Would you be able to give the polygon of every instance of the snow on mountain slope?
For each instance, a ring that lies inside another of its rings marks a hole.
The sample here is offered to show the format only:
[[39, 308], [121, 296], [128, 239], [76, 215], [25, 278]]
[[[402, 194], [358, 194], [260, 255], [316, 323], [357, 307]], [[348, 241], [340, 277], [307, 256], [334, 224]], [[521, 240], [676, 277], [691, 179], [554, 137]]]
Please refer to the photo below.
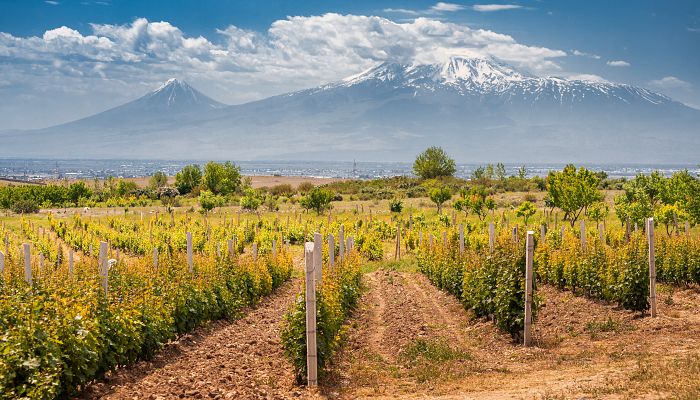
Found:
[[79, 121], [40, 130], [5, 134], [0, 156], [61, 156], [68, 149], [78, 149], [85, 157], [106, 158], [294, 159], [321, 159], [408, 160], [427, 145], [443, 145], [460, 161], [495, 161], [696, 162], [700, 147], [700, 112], [649, 90], [623, 84], [531, 76], [494, 60], [475, 58], [452, 58], [442, 64], [410, 65], [388, 62], [337, 82], [240, 105], [225, 106], [207, 97], [183, 82], [171, 80], [158, 89], [132, 102]]

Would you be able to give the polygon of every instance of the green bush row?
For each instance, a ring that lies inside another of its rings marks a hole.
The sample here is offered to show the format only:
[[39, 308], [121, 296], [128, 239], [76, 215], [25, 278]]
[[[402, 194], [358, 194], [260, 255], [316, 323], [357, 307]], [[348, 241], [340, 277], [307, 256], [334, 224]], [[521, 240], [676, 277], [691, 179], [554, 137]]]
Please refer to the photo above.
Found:
[[[340, 344], [344, 323], [356, 306], [361, 293], [361, 279], [360, 258], [357, 252], [352, 251], [343, 263], [336, 263], [335, 268], [323, 267], [322, 282], [316, 289], [317, 352], [319, 373], [323, 373], [324, 368]], [[307, 375], [306, 315], [305, 291], [302, 289], [293, 305], [285, 316], [285, 325], [282, 331], [281, 336], [285, 354], [290, 360], [294, 368], [297, 381], [301, 383], [306, 380]]]
[[[525, 248], [512, 243], [507, 239], [498, 241], [492, 254], [481, 238], [476, 237], [466, 240], [466, 248], [463, 254], [459, 254], [455, 235], [450, 235], [450, 240], [446, 248], [441, 243], [431, 248], [423, 246], [418, 253], [417, 258], [420, 271], [427, 276], [433, 284], [457, 297], [467, 309], [472, 309], [477, 316], [491, 318], [500, 329], [511, 334], [514, 340], [520, 340], [524, 326], [525, 283]], [[536, 314], [538, 302], [536, 296], [533, 305], [533, 319]]]
[[76, 264], [74, 279], [69, 279], [66, 263], [55, 269], [37, 271], [32, 289], [24, 282], [21, 261], [11, 258], [0, 283], [0, 399], [51, 399], [71, 396], [108, 371], [150, 357], [167, 342], [211, 320], [238, 317], [246, 306], [253, 304], [289, 278], [292, 270], [292, 260], [288, 254], [279, 254], [276, 259], [261, 258], [255, 263], [250, 258], [226, 259], [217, 262], [208, 258], [198, 259], [194, 274], [188, 273], [186, 260], [181, 256], [162, 261], [157, 272], [153, 271], [149, 259], [139, 259], [134, 263], [117, 265], [109, 271], [109, 297], [105, 296], [96, 273], [96, 259], [86, 257]]

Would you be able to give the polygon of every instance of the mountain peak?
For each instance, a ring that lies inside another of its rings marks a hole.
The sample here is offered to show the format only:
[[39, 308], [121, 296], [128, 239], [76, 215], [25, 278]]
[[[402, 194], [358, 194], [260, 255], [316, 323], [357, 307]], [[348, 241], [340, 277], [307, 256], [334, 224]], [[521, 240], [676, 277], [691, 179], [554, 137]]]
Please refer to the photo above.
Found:
[[226, 106], [212, 99], [195, 89], [184, 81], [177, 78], [170, 78], [157, 89], [138, 100], [145, 107], [151, 109], [161, 109], [164, 111], [176, 111], [180, 112], [187, 111], [199, 111], [204, 109], [220, 108]]
[[346, 86], [372, 80], [376, 81], [412, 84], [416, 83], [427, 84], [468, 85], [466, 86], [483, 85], [492, 86], [530, 78], [530, 76], [522, 73], [513, 68], [492, 59], [475, 57], [462, 57], [454, 56], [441, 63], [423, 64], [415, 63], [407, 64], [391, 61], [387, 61], [361, 73], [344, 79], [341, 84]]

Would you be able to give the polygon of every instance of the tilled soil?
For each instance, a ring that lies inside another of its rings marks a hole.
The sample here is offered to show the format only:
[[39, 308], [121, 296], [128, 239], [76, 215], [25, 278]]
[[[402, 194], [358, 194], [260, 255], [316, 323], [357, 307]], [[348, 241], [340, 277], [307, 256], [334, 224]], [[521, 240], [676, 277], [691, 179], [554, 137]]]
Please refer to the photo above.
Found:
[[277, 399], [314, 397], [313, 393], [294, 385], [293, 368], [284, 356], [279, 334], [284, 313], [288, 310], [299, 290], [300, 283], [297, 278], [282, 286], [252, 309], [241, 319], [231, 322], [218, 322], [184, 337], [164, 349], [155, 359], [118, 371], [103, 382], [90, 386], [84, 395], [85, 398], [121, 399], [178, 399], [182, 398], [207, 399]]
[[[510, 336], [499, 331], [491, 321], [476, 318], [453, 297], [437, 289], [422, 274], [385, 270], [365, 274], [366, 292], [346, 334], [346, 344], [337, 356], [335, 364], [323, 381], [322, 393], [331, 398], [452, 398], [456, 399], [589, 398], [653, 398], [673, 396], [691, 398], [700, 391], [700, 293], [696, 288], [678, 289], [660, 288], [658, 304], [659, 317], [653, 318], [624, 310], [612, 305], [544, 286], [537, 288], [542, 303], [533, 333], [535, 346], [527, 348], [513, 342]], [[420, 341], [439, 344], [417, 359], [408, 357]]]

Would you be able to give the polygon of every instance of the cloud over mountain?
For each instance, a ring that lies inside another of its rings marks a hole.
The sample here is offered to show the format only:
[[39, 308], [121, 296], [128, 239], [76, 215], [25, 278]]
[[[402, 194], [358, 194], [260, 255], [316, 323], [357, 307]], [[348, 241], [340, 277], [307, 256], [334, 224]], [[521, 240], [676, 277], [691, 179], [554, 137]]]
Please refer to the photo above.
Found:
[[[291, 17], [273, 22], [267, 31], [260, 32], [243, 29], [232, 25], [218, 30], [219, 36], [213, 39], [197, 36], [189, 36], [176, 26], [166, 21], [150, 21], [141, 17], [125, 25], [91, 24], [89, 33], [65, 26], [47, 30], [42, 36], [20, 37], [0, 32], [0, 74], [7, 83], [0, 86], [0, 95], [16, 101], [19, 94], [75, 92], [80, 93], [115, 94], [134, 97], [145, 88], [173, 76], [185, 77], [232, 103], [242, 102], [338, 79], [363, 70], [381, 61], [394, 60], [405, 62], [440, 62], [451, 56], [483, 56], [496, 57], [519, 67], [535, 71], [556, 71], [561, 68], [557, 60], [566, 55], [565, 51], [520, 43], [512, 36], [484, 29], [422, 17], [406, 22], [397, 22], [378, 16], [345, 15], [330, 13], [316, 16]], [[445, 12], [456, 10], [454, 4], [439, 2], [435, 7]], [[15, 109], [6, 115], [10, 121]]]

